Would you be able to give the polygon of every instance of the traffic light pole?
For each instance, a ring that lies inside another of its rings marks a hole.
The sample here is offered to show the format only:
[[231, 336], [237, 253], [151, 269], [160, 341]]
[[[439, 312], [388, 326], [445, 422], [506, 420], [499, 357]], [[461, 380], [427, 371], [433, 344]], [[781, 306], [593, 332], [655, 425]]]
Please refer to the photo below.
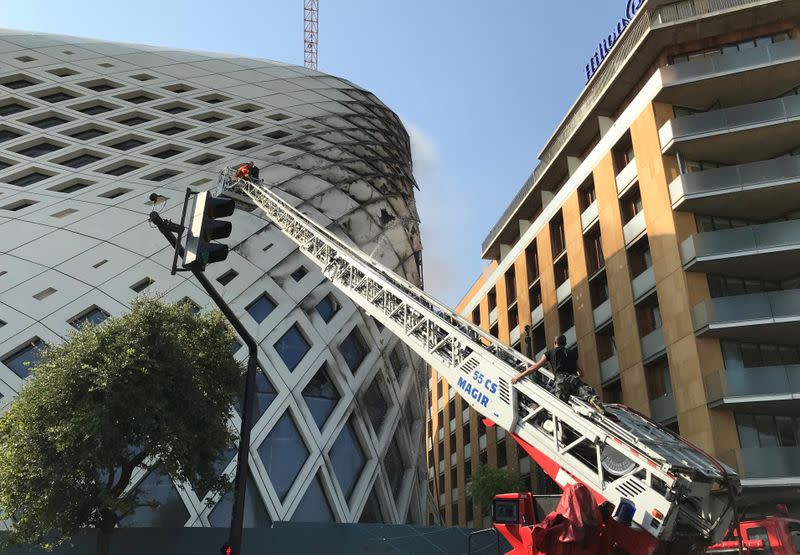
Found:
[[[252, 424], [253, 407], [255, 400], [255, 383], [257, 368], [257, 344], [201, 270], [192, 268], [192, 273], [247, 346], [249, 355], [248, 360], [241, 420], [241, 425], [235, 482], [233, 510], [226, 555], [241, 555], [241, 550], [246, 486], [249, 476], [249, 449]], [[150, 215], [150, 220], [159, 230], [182, 257], [183, 249], [173, 232], [182, 231], [182, 226], [161, 218], [154, 210]]]

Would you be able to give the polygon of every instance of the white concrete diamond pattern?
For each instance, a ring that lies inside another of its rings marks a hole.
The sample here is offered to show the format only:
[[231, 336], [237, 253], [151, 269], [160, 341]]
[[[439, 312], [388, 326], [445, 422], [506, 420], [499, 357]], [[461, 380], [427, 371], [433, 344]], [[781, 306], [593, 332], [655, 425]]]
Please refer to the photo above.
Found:
[[[340, 78], [279, 62], [12, 31], [0, 31], [0, 378], [0, 408], [13, 401], [39, 345], [57, 343], [79, 324], [124, 313], [138, 293], [159, 291], [169, 300], [189, 299], [203, 309], [211, 306], [207, 297], [187, 275], [169, 276], [172, 250], [146, 220], [151, 209], [177, 221], [186, 188], [213, 189], [220, 167], [253, 159], [266, 182], [281, 189], [291, 202], [413, 283], [421, 282], [421, 248], [408, 137], [398, 118], [372, 94]], [[334, 288], [258, 211], [235, 213], [230, 257], [206, 272], [259, 343], [258, 412], [250, 452], [253, 475], [247, 499], [247, 525], [264, 526], [275, 520], [422, 522], [426, 483], [422, 447], [426, 372], [421, 360]], [[220, 500], [158, 474], [141, 472], [135, 480], [161, 503], [159, 510], [141, 510], [124, 522], [131, 526], [228, 526], [230, 495]], [[220, 472], [234, 473], [234, 452]], [[235, 356], [245, 359], [246, 349], [239, 348]]]

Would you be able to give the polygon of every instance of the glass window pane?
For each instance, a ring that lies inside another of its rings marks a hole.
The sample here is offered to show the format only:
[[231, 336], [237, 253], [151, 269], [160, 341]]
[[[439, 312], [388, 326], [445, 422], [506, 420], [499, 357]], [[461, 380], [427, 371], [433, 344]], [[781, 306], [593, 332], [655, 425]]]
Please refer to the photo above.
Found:
[[88, 323], [93, 325], [97, 325], [101, 323], [110, 316], [109, 314], [103, 310], [95, 306], [79, 316], [73, 319], [69, 324], [76, 328], [80, 329]]
[[246, 307], [246, 311], [250, 314], [257, 323], [263, 322], [276, 307], [276, 305], [274, 301], [264, 293], [249, 305]]
[[277, 494], [282, 501], [289, 490], [309, 454], [308, 450], [288, 409], [269, 433], [258, 449], [258, 453]]
[[740, 345], [742, 357], [743, 367], [757, 367], [762, 365], [761, 352], [757, 344], [745, 343]]
[[294, 370], [306, 354], [310, 349], [310, 344], [303, 335], [296, 323], [274, 344], [274, 347], [289, 370]]
[[721, 344], [724, 362], [724, 366], [726, 369], [743, 368], [742, 360], [738, 344], [732, 341], [723, 340]]
[[776, 366], [781, 364], [779, 352], [778, 347], [773, 345], [762, 345], [761, 348], [762, 358], [762, 362], [764, 366]]
[[756, 426], [759, 436], [760, 447], [774, 447], [778, 446], [777, 428], [775, 418], [769, 415], [756, 415], [755, 418]]
[[360, 523], [381, 523], [385, 522], [382, 512], [381, 507], [376, 494], [375, 489], [376, 486], [373, 486], [373, 489], [368, 498], [359, 520]]
[[405, 459], [397, 445], [396, 439], [393, 439], [390, 445], [385, 458], [384, 465], [389, 483], [396, 500], [403, 484], [403, 480], [405, 473], [406, 467]]
[[329, 377], [327, 364], [323, 365], [311, 381], [307, 384], [302, 393], [304, 399], [318, 428], [322, 429], [328, 418], [333, 411], [340, 398], [340, 393], [333, 382]]
[[791, 365], [792, 364], [800, 364], [800, 355], [797, 348], [788, 346], [784, 346], [780, 348], [781, 358], [781, 364]]
[[332, 294], [328, 294], [315, 306], [316, 310], [320, 315], [325, 323], [329, 323], [333, 318], [340, 308], [339, 304]]
[[[252, 424], [254, 425], [263, 414], [277, 395], [277, 393], [270, 381], [266, 376], [263, 371], [259, 368], [256, 375], [255, 404]], [[242, 412], [242, 399], [237, 397], [236, 406], [236, 410], [241, 416]], [[243, 376], [241, 390], [242, 394], [244, 390], [244, 382], [247, 376]]]
[[748, 414], [736, 414], [736, 420], [741, 448], [755, 448], [759, 447], [758, 435], [753, 416]]
[[[243, 526], [247, 528], [267, 528], [271, 526], [272, 522], [261, 498], [261, 495], [252, 479], [248, 477], [245, 499], [245, 508], [244, 513]], [[233, 491], [231, 490], [223, 496], [208, 516], [209, 523], [212, 527], [229, 528], [231, 520], [233, 497]]]
[[48, 345], [38, 337], [31, 339], [28, 343], [11, 354], [1, 361], [5, 365], [21, 378], [25, 378], [30, 374], [30, 370], [37, 365], [40, 360], [42, 350]]
[[371, 385], [365, 392], [362, 398], [363, 404], [371, 422], [376, 435], [380, 435], [381, 429], [389, 408], [389, 406], [384, 395], [385, 388], [382, 383], [383, 379], [379, 371], [375, 377]]
[[355, 373], [366, 356], [369, 350], [358, 328], [354, 328], [339, 346], [339, 350], [344, 358], [351, 371]]
[[797, 439], [795, 434], [794, 421], [793, 417], [783, 416], [776, 416], [776, 422], [780, 447], [793, 447], [797, 446]]
[[335, 474], [345, 498], [349, 500], [366, 462], [366, 458], [363, 450], [355, 433], [352, 422], [347, 422], [336, 441], [328, 452]]
[[397, 346], [390, 352], [389, 359], [390, 365], [396, 378], [399, 382], [401, 379], [402, 372], [405, 366], [402, 356], [399, 351], [399, 346]]
[[335, 520], [329, 502], [320, 482], [319, 476], [315, 476], [291, 519], [294, 522], [334, 522]]
[[120, 522], [120, 526], [127, 527], [170, 528], [184, 527], [190, 515], [170, 478], [157, 470], [153, 470], [137, 487], [140, 494], [139, 500], [140, 504], [131, 515], [127, 516]]

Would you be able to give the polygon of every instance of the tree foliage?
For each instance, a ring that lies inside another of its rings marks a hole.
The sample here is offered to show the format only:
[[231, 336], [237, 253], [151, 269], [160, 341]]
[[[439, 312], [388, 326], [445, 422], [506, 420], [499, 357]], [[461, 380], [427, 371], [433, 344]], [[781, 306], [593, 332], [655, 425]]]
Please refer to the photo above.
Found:
[[524, 486], [521, 479], [516, 475], [505, 469], [492, 467], [484, 465], [479, 465], [472, 473], [471, 483], [467, 486], [467, 496], [474, 502], [479, 504], [484, 514], [489, 514], [494, 499], [496, 495], [504, 493], [515, 493], [524, 491]]
[[227, 422], [240, 381], [241, 367], [231, 354], [233, 332], [219, 311], [195, 315], [188, 303], [167, 304], [151, 297], [135, 300], [129, 313], [96, 326], [88, 325], [69, 336], [64, 343], [46, 349], [40, 362], [7, 413], [0, 418], [0, 520], [13, 518], [12, 538], [20, 542], [45, 546], [62, 541], [84, 526], [97, 527], [106, 539], [117, 523], [144, 502], [141, 492], [129, 487], [136, 468], [154, 469], [201, 488], [222, 492], [228, 483], [216, 475], [215, 464], [235, 440]]

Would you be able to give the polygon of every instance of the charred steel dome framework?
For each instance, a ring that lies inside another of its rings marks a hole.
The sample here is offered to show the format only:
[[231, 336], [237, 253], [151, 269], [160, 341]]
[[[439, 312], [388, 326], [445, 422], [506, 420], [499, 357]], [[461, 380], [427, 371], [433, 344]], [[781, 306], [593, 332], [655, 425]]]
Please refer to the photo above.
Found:
[[[42, 345], [57, 343], [79, 326], [124, 313], [138, 293], [162, 292], [171, 301], [187, 299], [202, 309], [211, 303], [186, 275], [170, 276], [171, 249], [146, 220], [151, 209], [177, 221], [186, 186], [198, 190], [214, 187], [219, 168], [244, 160], [255, 160], [266, 183], [280, 188], [286, 199], [408, 280], [421, 284], [421, 248], [408, 137], [399, 119], [372, 94], [344, 80], [307, 69], [271, 61], [0, 30], [0, 363], [0, 411], [13, 401]], [[334, 288], [259, 211], [237, 210], [233, 220], [232, 251], [226, 262], [209, 267], [207, 274], [260, 344], [257, 404], [250, 453], [254, 476], [248, 487], [246, 526], [266, 526], [276, 520], [422, 523], [426, 490], [422, 445], [425, 375], [421, 360]], [[153, 471], [141, 470], [134, 482], [161, 504], [158, 509], [143, 508], [123, 523], [129, 526], [227, 526], [230, 516], [231, 494], [219, 500]], [[230, 451], [220, 472], [234, 472], [235, 452]], [[247, 350], [234, 344], [237, 358], [245, 359]], [[230, 426], [240, 426], [235, 413]]]

